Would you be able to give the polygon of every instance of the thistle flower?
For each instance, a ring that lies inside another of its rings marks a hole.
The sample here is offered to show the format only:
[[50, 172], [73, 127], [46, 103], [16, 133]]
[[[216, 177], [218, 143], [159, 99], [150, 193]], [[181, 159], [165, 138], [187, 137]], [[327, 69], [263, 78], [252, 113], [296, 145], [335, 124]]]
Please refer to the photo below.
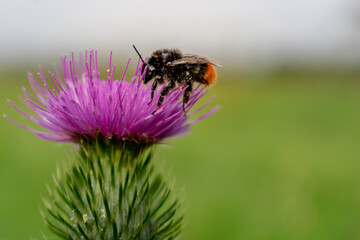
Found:
[[[80, 62], [75, 62], [73, 52], [69, 61], [66, 56], [61, 58], [63, 78], [55, 66], [55, 74], [49, 72], [52, 88], [50, 88], [40, 66], [38, 75], [42, 83], [40, 84], [30, 72], [28, 76], [34, 95], [24, 88], [25, 102], [34, 112], [34, 116], [27, 114], [18, 108], [9, 100], [10, 104], [25, 117], [47, 130], [46, 132], [38, 131], [18, 123], [7, 117], [10, 121], [34, 133], [41, 138], [54, 141], [79, 143], [85, 140], [90, 141], [96, 140], [109, 141], [127, 141], [149, 145], [159, 142], [166, 138], [176, 136], [187, 132], [191, 125], [215, 112], [217, 107], [211, 110], [197, 119], [187, 122], [188, 118], [208, 104], [206, 104], [192, 113], [184, 115], [180, 99], [185, 89], [181, 86], [177, 87], [166, 97], [162, 106], [154, 115], [152, 113], [156, 107], [156, 100], [149, 105], [151, 84], [146, 87], [141, 84], [143, 77], [139, 61], [135, 73], [130, 82], [125, 81], [125, 73], [129, 64], [129, 59], [121, 79], [114, 80], [115, 65], [111, 68], [112, 53], [110, 59], [107, 80], [100, 79], [97, 57], [97, 51], [85, 52], [84, 60], [80, 53]], [[201, 97], [205, 95], [206, 91], [198, 86], [191, 96], [186, 108], [187, 113]], [[160, 96], [160, 89], [155, 94], [155, 100]]]

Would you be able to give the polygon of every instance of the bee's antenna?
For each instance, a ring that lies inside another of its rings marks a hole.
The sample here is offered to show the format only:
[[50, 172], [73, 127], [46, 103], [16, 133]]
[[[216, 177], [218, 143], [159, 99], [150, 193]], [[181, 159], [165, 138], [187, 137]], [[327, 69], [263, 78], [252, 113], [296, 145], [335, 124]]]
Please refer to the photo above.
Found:
[[146, 64], [147, 65], [143, 59], [141, 55], [136, 48], [134, 44], [133, 47], [139, 56], [143, 63], [144, 64]]
[[154, 70], [156, 69], [148, 63], [144, 61], [141, 55], [136, 48], [134, 44], [133, 47], [139, 56], [143, 63], [144, 64], [149, 68], [147, 69]]

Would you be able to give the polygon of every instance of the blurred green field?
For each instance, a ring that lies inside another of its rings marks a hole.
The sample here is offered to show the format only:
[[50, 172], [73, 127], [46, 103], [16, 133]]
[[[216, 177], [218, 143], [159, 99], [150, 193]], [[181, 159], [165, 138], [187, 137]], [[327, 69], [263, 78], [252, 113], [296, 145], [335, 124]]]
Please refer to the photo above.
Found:
[[[330, 74], [312, 76], [279, 74], [274, 76], [260, 76], [242, 81], [241, 77], [220, 77], [217, 85], [209, 91], [217, 96], [210, 106], [219, 105], [223, 108], [219, 112], [193, 127], [192, 132], [186, 136], [168, 141], [168, 145], [160, 146], [156, 149], [155, 160], [157, 165], [163, 165], [165, 175], [175, 180], [174, 192], [182, 196], [186, 222], [181, 239], [192, 240], [230, 239], [259, 240], [320, 240], [347, 240], [360, 239], [360, 84], [358, 76], [335, 77]], [[68, 159], [69, 145], [49, 142], [37, 138], [32, 134], [2, 119], [0, 123], [1, 132], [0, 149], [0, 239], [42, 239], [42, 233], [49, 234], [39, 212], [42, 203], [41, 196], [46, 194], [46, 183], [51, 183], [52, 175], [64, 159]], [[18, 104], [17, 96], [21, 94], [21, 86], [27, 86], [25, 70], [17, 75], [1, 75], [0, 104], [1, 112], [25, 123], [30, 122], [23, 119], [5, 102], [9, 97]]]

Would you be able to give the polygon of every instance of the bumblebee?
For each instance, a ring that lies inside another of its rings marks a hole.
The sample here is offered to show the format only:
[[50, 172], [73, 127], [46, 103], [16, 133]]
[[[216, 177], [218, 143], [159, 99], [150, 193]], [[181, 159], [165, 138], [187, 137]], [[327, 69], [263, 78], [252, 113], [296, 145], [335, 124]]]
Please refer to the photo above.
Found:
[[175, 88], [177, 84], [186, 87], [183, 96], [183, 108], [184, 114], [186, 114], [185, 107], [189, 100], [190, 95], [193, 89], [193, 84], [196, 82], [208, 86], [213, 85], [216, 81], [217, 75], [214, 66], [222, 67], [220, 65], [204, 57], [192, 54], [183, 54], [179, 49], [161, 49], [153, 52], [151, 56], [145, 61], [134, 45], [133, 46], [143, 63], [143, 71], [146, 69], [143, 80], [145, 84], [152, 80], [153, 80], [151, 90], [151, 99], [148, 105], [153, 101], [154, 96], [154, 92], [157, 88], [158, 84], [162, 84], [167, 81], [166, 86], [162, 88], [157, 104], [157, 109], [151, 114], [154, 114], [161, 106], [165, 96], [169, 93], [170, 90]]

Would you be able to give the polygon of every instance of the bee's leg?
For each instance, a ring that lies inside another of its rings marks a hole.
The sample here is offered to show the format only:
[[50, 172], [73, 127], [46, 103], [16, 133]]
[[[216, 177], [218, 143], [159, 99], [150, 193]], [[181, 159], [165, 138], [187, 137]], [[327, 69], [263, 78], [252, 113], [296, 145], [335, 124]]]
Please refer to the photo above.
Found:
[[153, 100], [154, 96], [154, 91], [156, 90], [158, 81], [157, 82], [157, 78], [156, 77], [153, 81], [151, 89], [151, 99], [149, 103], [147, 104], [150, 105]]
[[190, 95], [192, 91], [192, 84], [191, 80], [188, 80], [186, 83], [186, 87], [187, 87], [184, 92], [183, 99], [183, 110], [185, 117], [186, 115], [185, 104], [187, 104], [189, 100]]
[[174, 88], [176, 85], [174, 81], [171, 81], [162, 89], [161, 94], [158, 101], [156, 110], [151, 114], [154, 114], [161, 106], [165, 96], [168, 94], [169, 90]]

